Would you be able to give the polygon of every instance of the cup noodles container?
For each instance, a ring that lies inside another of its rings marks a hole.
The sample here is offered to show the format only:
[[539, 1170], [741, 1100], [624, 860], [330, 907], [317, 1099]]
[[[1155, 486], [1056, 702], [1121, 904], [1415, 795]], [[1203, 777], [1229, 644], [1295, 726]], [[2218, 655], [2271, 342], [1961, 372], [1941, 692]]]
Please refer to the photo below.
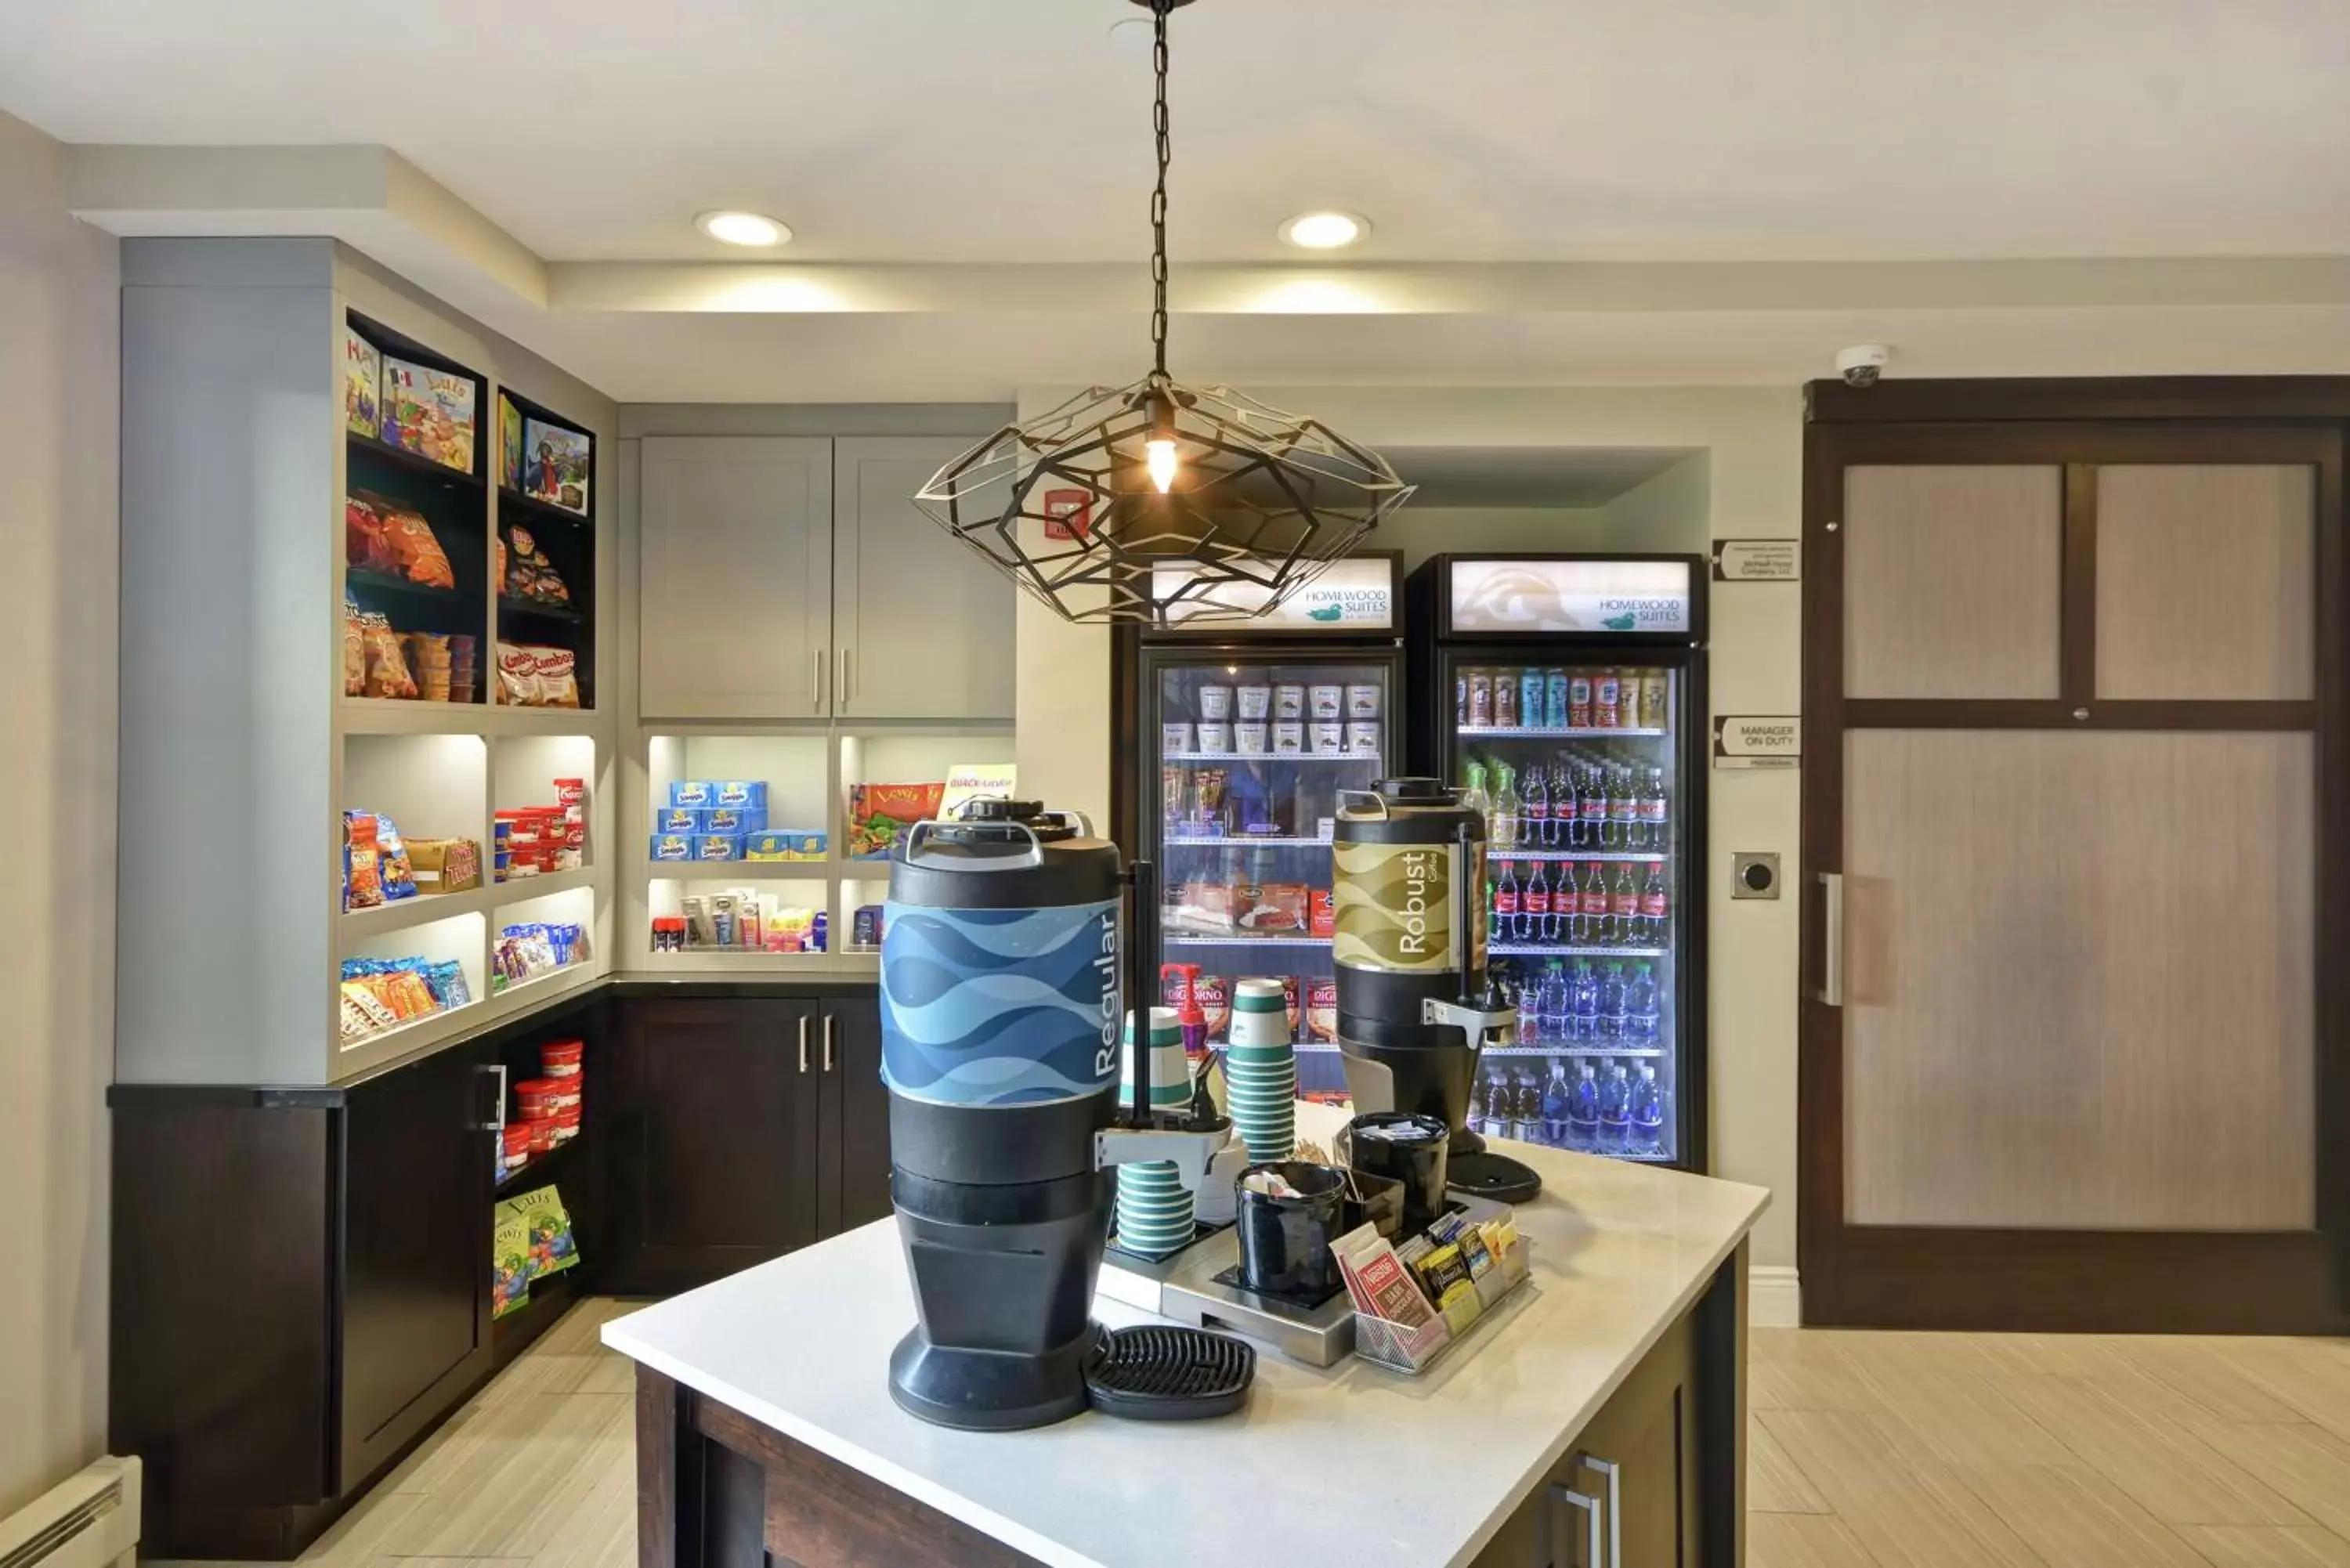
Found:
[[1269, 717], [1272, 704], [1272, 687], [1265, 684], [1243, 684], [1236, 687], [1237, 716], [1240, 720], [1264, 720]]
[[1263, 722], [1243, 721], [1232, 725], [1237, 753], [1243, 755], [1267, 755], [1269, 741], [1268, 724]]
[[579, 1073], [584, 1056], [584, 1041], [575, 1039], [546, 1042], [541, 1048], [542, 1075], [549, 1078], [575, 1076]]
[[1350, 754], [1377, 756], [1380, 753], [1382, 744], [1382, 725], [1376, 722], [1351, 722], [1346, 726], [1347, 748]]
[[1210, 755], [1224, 755], [1231, 753], [1232, 743], [1232, 727], [1229, 722], [1202, 721], [1197, 727], [1199, 753]]
[[1163, 754], [1177, 755], [1192, 753], [1195, 749], [1193, 726], [1188, 722], [1167, 722], [1162, 724], [1161, 747]]
[[1334, 721], [1343, 719], [1346, 688], [1336, 684], [1317, 684], [1309, 688], [1309, 709], [1311, 717], [1317, 721]]
[[1271, 746], [1273, 753], [1278, 755], [1303, 754], [1305, 748], [1305, 724], [1298, 722], [1274, 722], [1271, 727]]
[[1205, 684], [1197, 689], [1200, 718], [1209, 721], [1228, 721], [1232, 718], [1232, 687], [1222, 684]]
[[1310, 725], [1310, 752], [1317, 755], [1343, 755], [1344, 725], [1337, 722], [1315, 722]]
[[1374, 719], [1379, 716], [1383, 691], [1379, 684], [1352, 684], [1345, 688], [1346, 715], [1352, 720]]
[[1301, 720], [1305, 717], [1306, 701], [1306, 688], [1301, 684], [1280, 684], [1273, 688], [1273, 717], [1276, 720]]

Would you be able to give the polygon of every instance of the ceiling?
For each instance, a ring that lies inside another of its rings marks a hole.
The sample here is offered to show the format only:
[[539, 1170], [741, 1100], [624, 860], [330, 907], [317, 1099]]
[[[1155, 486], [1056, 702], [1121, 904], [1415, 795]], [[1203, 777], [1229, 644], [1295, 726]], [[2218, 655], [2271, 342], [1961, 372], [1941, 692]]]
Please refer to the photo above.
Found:
[[[1174, 16], [1172, 244], [1179, 260], [1300, 264], [1273, 234], [1295, 211], [1333, 204], [1369, 214], [1376, 232], [1348, 263], [1715, 263], [2350, 255], [2350, 6], [2334, 0], [1202, 0]], [[691, 227], [697, 211], [733, 205], [775, 213], [795, 228], [790, 264], [1134, 264], [1146, 240], [1148, 55], [1123, 0], [574, 0], [478, 5], [415, 0], [392, 11], [336, 0], [0, 0], [0, 107], [69, 143], [389, 148], [546, 264], [741, 259]], [[1036, 340], [1008, 308], [965, 306], [926, 317], [884, 310], [779, 327], [806, 375], [792, 385], [716, 367], [710, 389], [683, 393], [719, 325], [665, 311], [523, 299], [543, 320], [496, 323], [619, 396], [833, 396], [917, 337], [962, 336], [995, 360], [991, 389], [1060, 375], [1070, 348], [1123, 379], [1131, 311], [1067, 314]], [[1627, 334], [1450, 321], [1433, 336], [1309, 322], [1278, 346], [1339, 357], [1333, 376], [1554, 380], [1615, 373]], [[1853, 322], [1749, 326], [1723, 318], [1693, 334], [1662, 331], [1639, 379], [1711, 374], [1709, 361], [1773, 379], [1817, 374]], [[1201, 345], [1217, 362], [1259, 357], [1261, 320]], [[111, 223], [121, 232], [192, 232], [153, 218]], [[2329, 355], [2350, 342], [2330, 321], [2315, 341]], [[1528, 311], [1450, 312], [1512, 324]]]

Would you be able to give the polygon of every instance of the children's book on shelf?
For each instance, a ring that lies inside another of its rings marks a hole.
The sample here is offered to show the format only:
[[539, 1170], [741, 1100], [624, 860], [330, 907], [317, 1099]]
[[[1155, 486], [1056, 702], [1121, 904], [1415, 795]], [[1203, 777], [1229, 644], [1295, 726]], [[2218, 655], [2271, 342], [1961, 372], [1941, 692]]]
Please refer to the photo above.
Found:
[[584, 516], [589, 514], [591, 441], [587, 435], [532, 418], [525, 421], [524, 483], [520, 487], [528, 496]]
[[373, 438], [380, 437], [380, 401], [383, 358], [377, 348], [347, 325], [344, 329], [343, 379], [347, 426], [351, 431]]
[[382, 440], [452, 469], [473, 472], [477, 427], [476, 384], [471, 378], [386, 356], [383, 359], [381, 409]]
[[524, 417], [519, 408], [502, 392], [499, 399], [499, 425], [501, 446], [501, 465], [496, 482], [506, 487], [519, 489], [522, 483], [524, 444]]

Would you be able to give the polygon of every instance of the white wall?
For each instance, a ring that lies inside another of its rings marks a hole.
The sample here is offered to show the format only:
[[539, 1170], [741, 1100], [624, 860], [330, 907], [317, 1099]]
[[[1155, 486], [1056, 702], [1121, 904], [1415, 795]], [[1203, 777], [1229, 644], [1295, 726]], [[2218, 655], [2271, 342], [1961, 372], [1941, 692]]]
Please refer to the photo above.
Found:
[[0, 921], [0, 1516], [13, 1511], [104, 1449], [108, 1202], [103, 1091], [111, 1073], [116, 671], [118, 265], [114, 240], [68, 217], [60, 204], [57, 145], [20, 121], [0, 113], [0, 822], [8, 825]]
[[[1680, 448], [1700, 452], [1597, 511], [1500, 509], [1404, 511], [1383, 540], [1415, 559], [1440, 548], [1596, 548], [1700, 550], [1711, 538], [1800, 535], [1802, 398], [1797, 388], [1447, 389], [1288, 388], [1248, 388], [1274, 406], [1315, 413], [1351, 438], [1381, 447]], [[1796, 865], [1799, 811], [1796, 774], [1716, 772], [1710, 779], [1709, 898], [1711, 1170], [1773, 1189], [1775, 1198], [1753, 1236], [1753, 1263], [1790, 1280], [1795, 1262], [1797, 900], [1731, 902], [1728, 872], [1732, 850], [1774, 850]], [[1024, 601], [1019, 622], [1019, 758], [1023, 785], [1051, 803], [1107, 815], [1109, 788], [1107, 634], [1062, 625], [1045, 609]], [[1711, 590], [1711, 674], [1714, 713], [1794, 714], [1800, 711], [1800, 590], [1793, 585], [1721, 585]], [[1056, 403], [1066, 392], [1040, 388], [1021, 396], [1024, 418]], [[1758, 1292], [1757, 1317], [1788, 1318], [1792, 1302], [1765, 1302]]]

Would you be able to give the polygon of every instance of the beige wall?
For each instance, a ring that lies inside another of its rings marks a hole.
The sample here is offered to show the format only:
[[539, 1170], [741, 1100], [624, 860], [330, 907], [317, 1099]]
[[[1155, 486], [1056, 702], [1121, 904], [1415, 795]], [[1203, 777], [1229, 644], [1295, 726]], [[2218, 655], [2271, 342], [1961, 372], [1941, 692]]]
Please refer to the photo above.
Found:
[[[1700, 452], [1599, 510], [1404, 510], [1383, 540], [1416, 558], [1443, 548], [1631, 548], [1702, 550], [1710, 538], [1799, 535], [1801, 496], [1801, 397], [1798, 389], [1421, 389], [1250, 387], [1251, 392], [1279, 407], [1314, 412], [1352, 438], [1388, 447], [1692, 448]], [[1708, 882], [1713, 1171], [1772, 1188], [1777, 1196], [1754, 1236], [1755, 1265], [1790, 1276], [1795, 1262], [1797, 900], [1731, 902], [1728, 873], [1732, 850], [1775, 850], [1795, 866], [1799, 819], [1796, 774], [1715, 772], [1711, 780]], [[1107, 634], [1066, 627], [1040, 607], [1023, 602], [1019, 624], [1019, 756], [1023, 786], [1053, 804], [1107, 814], [1109, 781]], [[1795, 714], [1800, 700], [1800, 591], [1793, 585], [1723, 585], [1713, 589], [1711, 673], [1715, 713]], [[1065, 391], [1040, 388], [1021, 397], [1024, 418], [1059, 401]]]
[[67, 217], [59, 203], [57, 143], [0, 113], [0, 821], [11, 825], [0, 917], [0, 990], [8, 1017], [0, 1029], [0, 1516], [16, 1509], [103, 1450], [108, 1260], [103, 1090], [111, 1075], [116, 634], [118, 279], [115, 241]]

